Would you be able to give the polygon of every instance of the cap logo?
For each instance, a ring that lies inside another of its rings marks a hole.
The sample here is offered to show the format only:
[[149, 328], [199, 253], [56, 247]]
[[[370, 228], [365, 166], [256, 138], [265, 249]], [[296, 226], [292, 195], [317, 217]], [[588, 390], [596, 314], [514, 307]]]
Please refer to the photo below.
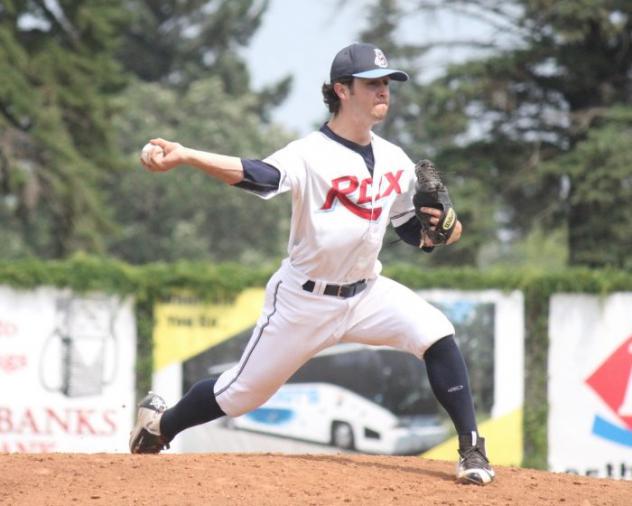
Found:
[[374, 62], [378, 67], [385, 68], [389, 65], [388, 64], [386, 57], [380, 49], [376, 48], [374, 50], [375, 54], [375, 58]]

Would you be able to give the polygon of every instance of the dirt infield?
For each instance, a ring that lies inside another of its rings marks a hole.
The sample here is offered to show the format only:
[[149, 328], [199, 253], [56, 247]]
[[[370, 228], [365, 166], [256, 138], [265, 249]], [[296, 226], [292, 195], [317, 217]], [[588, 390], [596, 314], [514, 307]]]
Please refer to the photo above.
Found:
[[243, 505], [506, 505], [575, 505], [584, 506], [632, 504], [632, 482], [580, 477], [513, 468], [497, 467], [497, 481], [486, 487], [456, 485], [453, 476], [454, 463], [410, 457], [393, 457], [358, 455], [205, 454], [195, 454], [136, 456], [116, 454], [0, 454], [0, 504], [5, 505]]

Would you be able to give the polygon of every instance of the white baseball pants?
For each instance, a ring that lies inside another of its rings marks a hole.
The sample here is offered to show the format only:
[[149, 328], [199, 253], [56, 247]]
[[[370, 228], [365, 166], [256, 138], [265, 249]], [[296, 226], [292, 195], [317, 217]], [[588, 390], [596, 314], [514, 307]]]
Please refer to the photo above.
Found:
[[454, 333], [454, 327], [443, 313], [401, 284], [382, 276], [369, 281], [365, 290], [347, 299], [321, 294], [325, 284], [317, 282], [314, 294], [306, 291], [301, 287], [308, 279], [292, 267], [287, 259], [267, 283], [264, 308], [238, 364], [223, 373], [216, 382], [214, 390], [218, 404], [226, 414], [233, 417], [249, 412], [265, 402], [307, 361], [323, 349], [338, 343], [357, 343], [380, 346], [388, 346], [411, 353], [421, 359], [426, 349], [439, 339]]

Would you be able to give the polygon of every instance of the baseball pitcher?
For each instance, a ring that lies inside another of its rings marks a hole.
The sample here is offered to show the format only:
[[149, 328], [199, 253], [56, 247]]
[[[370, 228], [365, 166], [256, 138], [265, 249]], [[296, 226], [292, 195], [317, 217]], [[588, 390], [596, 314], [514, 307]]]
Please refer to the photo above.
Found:
[[330, 81], [322, 86], [322, 96], [332, 116], [320, 129], [292, 142], [261, 161], [195, 150], [160, 138], [152, 139], [142, 152], [141, 162], [150, 172], [167, 171], [182, 165], [193, 166], [224, 182], [269, 199], [283, 192], [291, 192], [292, 214], [287, 257], [268, 282], [263, 310], [239, 362], [216, 380], [201, 379], [176, 405], [168, 409], [162, 397], [150, 392], [140, 404], [136, 423], [130, 435], [131, 453], [160, 453], [181, 430], [227, 415], [235, 417], [257, 408], [273, 395], [305, 362], [322, 350], [341, 342], [394, 347], [424, 359], [433, 393], [449, 415], [459, 436], [458, 482], [488, 485], [495, 477], [486, 455], [484, 440], [478, 433], [467, 369], [454, 337], [454, 327], [444, 314], [404, 286], [381, 275], [381, 264], [378, 258], [387, 226], [391, 224], [403, 241], [428, 252], [440, 244], [452, 244], [460, 239], [463, 229], [436, 168], [427, 160], [415, 164], [399, 147], [373, 133], [371, 129], [388, 115], [391, 83], [408, 81], [407, 73], [390, 68], [385, 54], [372, 44], [355, 43], [339, 51], [331, 64]]

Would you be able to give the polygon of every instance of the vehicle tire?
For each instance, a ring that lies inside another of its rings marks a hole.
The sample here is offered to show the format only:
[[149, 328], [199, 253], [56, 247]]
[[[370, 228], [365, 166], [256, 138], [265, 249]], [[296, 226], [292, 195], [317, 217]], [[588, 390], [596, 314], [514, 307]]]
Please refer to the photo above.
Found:
[[354, 436], [352, 427], [347, 422], [333, 422], [331, 433], [331, 445], [346, 450], [353, 450], [355, 446]]

